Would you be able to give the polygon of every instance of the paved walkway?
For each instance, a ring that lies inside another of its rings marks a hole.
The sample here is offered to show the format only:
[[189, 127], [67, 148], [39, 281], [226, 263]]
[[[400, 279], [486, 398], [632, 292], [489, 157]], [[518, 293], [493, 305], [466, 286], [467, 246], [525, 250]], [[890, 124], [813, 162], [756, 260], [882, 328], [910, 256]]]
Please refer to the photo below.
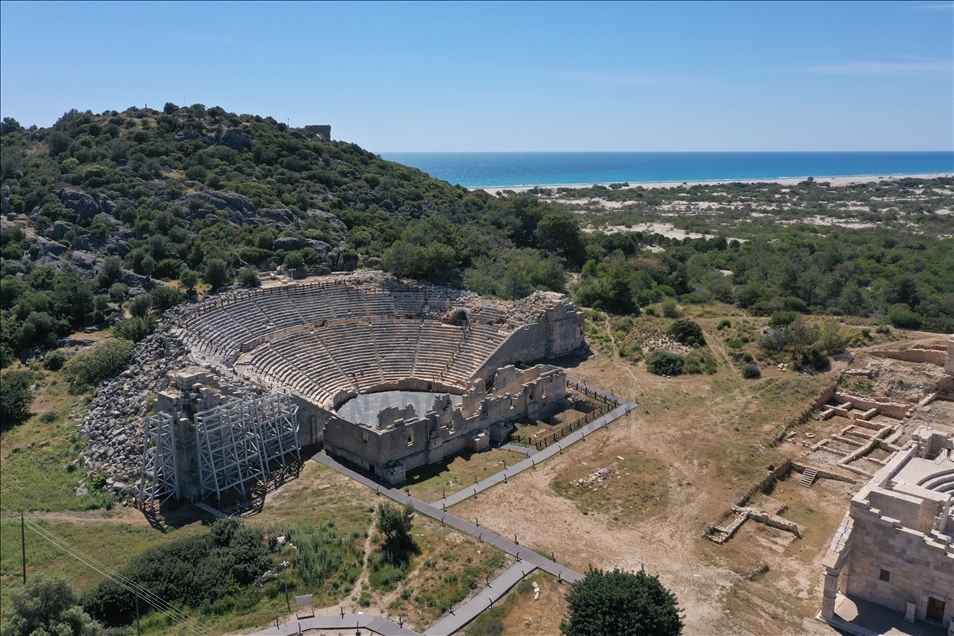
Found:
[[[423, 636], [450, 636], [462, 629], [501, 598], [536, 568], [528, 568], [524, 562], [518, 562], [505, 571], [467, 603], [450, 613], [437, 623], [426, 630]], [[366, 614], [338, 614], [311, 617], [297, 620], [251, 634], [250, 636], [292, 636], [309, 629], [328, 630], [356, 629], [361, 628], [386, 636], [422, 636], [418, 633], [382, 617]]]
[[326, 630], [355, 630], [362, 629], [386, 636], [422, 636], [417, 632], [403, 627], [382, 617], [364, 614], [338, 614], [318, 616], [301, 619], [263, 630], [249, 636], [287, 636], [296, 635], [304, 631], [313, 629]]
[[440, 621], [425, 631], [425, 636], [449, 636], [461, 629], [490, 607], [532, 571], [527, 569], [521, 562], [512, 566], [477, 595], [470, 601], [456, 610], [451, 612]]
[[[639, 405], [631, 402], [624, 402], [618, 407], [568, 435], [552, 445], [534, 453], [526, 459], [471, 486], [465, 488], [447, 497], [434, 502], [433, 506], [440, 509], [445, 509], [476, 495], [491, 487], [504, 482], [523, 471], [528, 469], [535, 468], [535, 464], [543, 461], [556, 454], [577, 441], [584, 440], [586, 436], [635, 409]], [[511, 445], [505, 445], [510, 451], [521, 447], [508, 448]]]
[[527, 456], [531, 456], [535, 455], [538, 451], [532, 448], [508, 443], [499, 446], [499, 448], [523, 454]]

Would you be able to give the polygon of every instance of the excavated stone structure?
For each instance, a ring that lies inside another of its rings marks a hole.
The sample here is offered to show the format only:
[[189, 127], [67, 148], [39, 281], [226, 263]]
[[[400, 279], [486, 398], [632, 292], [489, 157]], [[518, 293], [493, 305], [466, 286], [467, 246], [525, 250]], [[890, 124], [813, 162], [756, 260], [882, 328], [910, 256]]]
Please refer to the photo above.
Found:
[[478, 378], [464, 395], [460, 405], [452, 408], [449, 395], [436, 396], [431, 409], [420, 417], [412, 406], [386, 408], [378, 413], [376, 425], [362, 425], [334, 416], [328, 417], [324, 435], [325, 448], [328, 453], [355, 464], [393, 484], [404, 483], [407, 472], [424, 465], [438, 463], [449, 456], [465, 450], [478, 451], [488, 448], [490, 443], [504, 441], [511, 430], [511, 423], [525, 417], [537, 420], [547, 419], [561, 408], [566, 397], [566, 375], [562, 369], [541, 365], [522, 371], [508, 365], [495, 374], [492, 391], [488, 394], [483, 380]]
[[[565, 295], [541, 291], [513, 303], [481, 298], [473, 293], [418, 282], [398, 280], [381, 272], [365, 271], [352, 274], [322, 277], [316, 280], [220, 294], [195, 305], [175, 307], [163, 316], [166, 327], [137, 345], [132, 368], [101, 386], [83, 428], [89, 441], [85, 459], [90, 468], [110, 474], [117, 493], [132, 495], [148, 466], [158, 476], [162, 457], [154, 448], [144, 454], [143, 442], [156, 437], [157, 426], [144, 426], [149, 415], [166, 412], [173, 419], [178, 447], [189, 436], [181, 427], [184, 411], [225, 405], [229, 400], [250, 403], [278, 394], [290, 395], [296, 420], [299, 447], [324, 441], [325, 426], [343, 403], [359, 395], [394, 390], [434, 392], [464, 397], [462, 409], [438, 406], [436, 410], [393, 417], [380, 431], [427, 419], [447, 438], [445, 451], [429, 450], [428, 461], [502, 437], [499, 428], [515, 418], [494, 409], [509, 399], [513, 413], [543, 417], [566, 390], [563, 372], [504, 370], [507, 366], [570, 354], [584, 345], [583, 315]], [[191, 488], [192, 449], [181, 449], [180, 490], [203, 497], [203, 488]], [[380, 457], [369, 457], [365, 464], [379, 466], [402, 459], [394, 454], [381, 464]], [[414, 468], [419, 460], [410, 456], [403, 465]], [[524, 378], [520, 386], [511, 386], [517, 376]], [[522, 385], [541, 386], [536, 393]], [[497, 372], [516, 374], [507, 380]]]
[[836, 533], [824, 562], [825, 574], [823, 603], [820, 617], [837, 627], [841, 624], [837, 609], [840, 594], [845, 594], [904, 613], [908, 621], [927, 620], [953, 631], [954, 598], [954, 526], [951, 503], [954, 496], [954, 435], [923, 426], [915, 431], [911, 440], [852, 498], [849, 510]]
[[191, 307], [176, 318], [173, 333], [184, 341], [197, 361], [224, 374], [235, 374], [267, 390], [287, 393], [297, 398], [303, 441], [322, 441], [325, 422], [338, 406], [360, 394], [397, 390], [464, 394], [478, 377], [489, 383], [500, 367], [562, 356], [584, 345], [583, 315], [565, 295], [541, 291], [513, 303], [484, 299], [472, 293], [422, 283], [401, 281], [377, 272], [361, 272], [355, 275], [326, 277], [313, 282], [237, 292]]

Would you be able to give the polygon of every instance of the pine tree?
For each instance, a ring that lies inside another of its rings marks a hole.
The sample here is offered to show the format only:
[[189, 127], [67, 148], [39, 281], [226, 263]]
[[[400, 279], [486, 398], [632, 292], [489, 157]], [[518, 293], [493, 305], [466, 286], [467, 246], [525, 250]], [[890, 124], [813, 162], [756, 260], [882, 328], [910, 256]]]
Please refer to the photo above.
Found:
[[675, 595], [660, 583], [657, 576], [647, 574], [644, 569], [634, 574], [615, 569], [611, 573], [591, 568], [584, 579], [574, 584], [567, 595], [568, 607], [568, 616], [561, 624], [561, 631], [566, 636], [677, 636], [682, 633], [683, 623]]

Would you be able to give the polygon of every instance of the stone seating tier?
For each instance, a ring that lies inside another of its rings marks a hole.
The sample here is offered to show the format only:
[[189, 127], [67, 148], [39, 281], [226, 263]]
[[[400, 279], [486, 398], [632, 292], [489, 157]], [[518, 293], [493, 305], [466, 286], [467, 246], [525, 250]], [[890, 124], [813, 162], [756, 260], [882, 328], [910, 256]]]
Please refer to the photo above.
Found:
[[433, 321], [390, 319], [372, 322], [362, 319], [338, 322], [286, 334], [267, 341], [253, 350], [238, 371], [254, 381], [276, 389], [283, 388], [328, 407], [333, 407], [332, 397], [341, 392], [362, 392], [410, 378], [458, 386], [465, 389], [488, 356], [506, 339], [506, 335], [487, 330], [470, 330]]
[[[235, 370], [257, 383], [279, 390], [290, 390], [307, 399], [330, 407], [334, 397], [396, 383], [411, 378], [466, 389], [482, 366], [507, 339], [515, 323], [510, 305], [448, 288], [403, 283], [390, 278], [372, 285], [357, 279], [330, 278], [314, 283], [279, 286], [218, 296], [180, 313], [176, 319], [183, 340], [197, 357], [217, 368], [232, 368], [243, 355]], [[466, 308], [469, 317], [463, 323], [453, 312]]]
[[948, 469], [934, 474], [924, 480], [919, 485], [927, 489], [945, 493], [950, 492], [954, 492], [954, 469]]

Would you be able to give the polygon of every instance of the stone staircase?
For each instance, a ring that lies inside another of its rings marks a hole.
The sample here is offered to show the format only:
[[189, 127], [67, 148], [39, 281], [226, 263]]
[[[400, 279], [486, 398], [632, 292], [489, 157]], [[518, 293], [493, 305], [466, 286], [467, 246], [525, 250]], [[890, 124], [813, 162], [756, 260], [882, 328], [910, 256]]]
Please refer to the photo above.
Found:
[[817, 475], [817, 469], [812, 467], [807, 467], [804, 471], [799, 481], [799, 485], [807, 487], [811, 487]]

